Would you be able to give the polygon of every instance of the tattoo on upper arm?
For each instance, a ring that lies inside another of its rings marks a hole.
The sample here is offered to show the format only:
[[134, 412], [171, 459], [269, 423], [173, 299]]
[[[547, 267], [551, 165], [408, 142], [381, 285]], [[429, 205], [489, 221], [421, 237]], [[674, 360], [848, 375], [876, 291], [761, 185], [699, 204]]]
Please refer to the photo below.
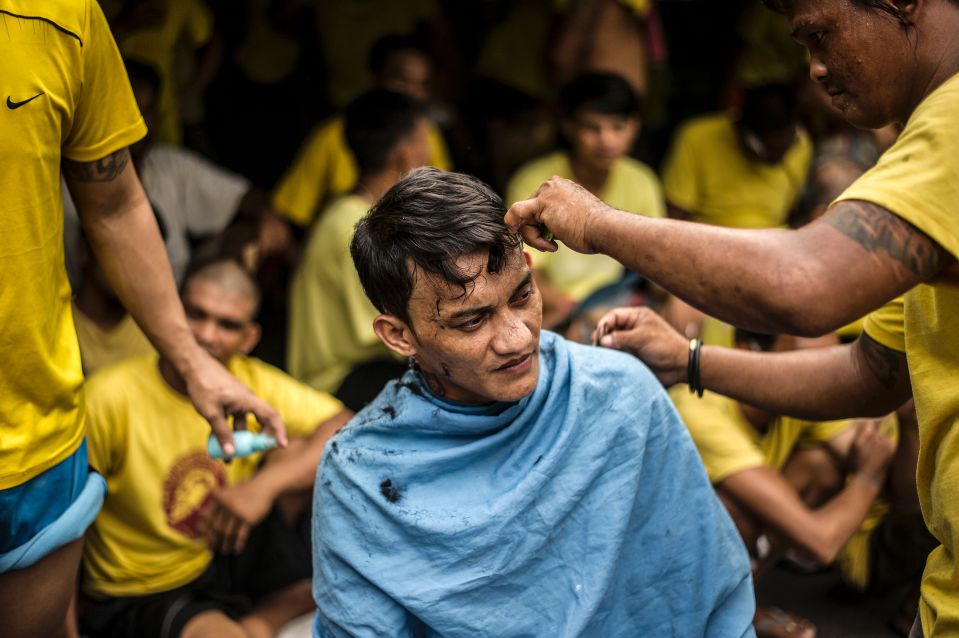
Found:
[[947, 253], [931, 238], [908, 222], [877, 205], [858, 200], [843, 201], [832, 213], [823, 216], [823, 221], [858, 243], [870, 253], [884, 253], [924, 280], [938, 273], [945, 264]]
[[862, 358], [873, 375], [887, 390], [895, 388], [900, 379], [902, 374], [908, 367], [905, 360], [905, 354], [880, 344], [866, 333], [862, 333], [856, 343]]
[[62, 160], [62, 170], [66, 178], [73, 181], [90, 182], [105, 182], [112, 181], [123, 172], [130, 159], [128, 148], [124, 148], [93, 162], [77, 162], [65, 159]]

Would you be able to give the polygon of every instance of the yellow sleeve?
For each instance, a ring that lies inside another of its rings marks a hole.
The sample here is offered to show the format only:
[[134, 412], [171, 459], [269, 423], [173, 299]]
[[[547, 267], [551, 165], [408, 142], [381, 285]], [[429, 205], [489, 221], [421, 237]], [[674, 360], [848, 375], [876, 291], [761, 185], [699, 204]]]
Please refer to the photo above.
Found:
[[428, 132], [428, 138], [430, 149], [431, 158], [430, 162], [432, 166], [441, 170], [448, 171], [452, 170], [452, 163], [449, 154], [448, 149], [442, 134], [436, 125], [431, 123]]
[[291, 377], [278, 369], [259, 360], [250, 358], [242, 363], [249, 368], [252, 379], [250, 384], [256, 394], [275, 408], [281, 416], [290, 436], [299, 437], [306, 437], [311, 435], [319, 424], [335, 415], [344, 409], [343, 405], [329, 394], [315, 390]]
[[345, 145], [343, 117], [336, 117], [316, 127], [298, 153], [292, 165], [283, 176], [274, 192], [272, 200], [275, 210], [301, 227], [308, 227], [321, 207], [330, 198], [348, 191], [355, 183], [357, 176], [355, 162]]
[[666, 201], [678, 207], [691, 212], [699, 211], [702, 206], [702, 200], [695, 156], [695, 143], [692, 129], [686, 126], [679, 129], [663, 167], [663, 187]]
[[881, 308], [868, 315], [864, 321], [863, 330], [868, 336], [888, 348], [901, 352], [905, 352], [904, 307], [904, 295], [891, 301]]
[[959, 200], [959, 118], [955, 117], [959, 109], [959, 73], [926, 98], [914, 112], [896, 143], [882, 155], [877, 164], [858, 179], [840, 196], [838, 200], [864, 200], [876, 204], [905, 219], [928, 235], [955, 257], [959, 257], [959, 224], [957, 220], [956, 207]]
[[669, 393], [701, 457], [710, 481], [715, 485], [736, 473], [766, 465], [766, 460], [756, 439], [750, 435], [744, 426], [731, 417], [727, 407], [734, 401], [708, 392], [701, 398], [690, 394], [686, 385], [680, 384], [673, 387]]
[[72, 120], [62, 148], [62, 156], [73, 161], [88, 162], [97, 160], [130, 145], [146, 135], [146, 127], [137, 107], [120, 55], [98, 2], [87, 0], [86, 25], [84, 32], [82, 52], [82, 86], [76, 98]]

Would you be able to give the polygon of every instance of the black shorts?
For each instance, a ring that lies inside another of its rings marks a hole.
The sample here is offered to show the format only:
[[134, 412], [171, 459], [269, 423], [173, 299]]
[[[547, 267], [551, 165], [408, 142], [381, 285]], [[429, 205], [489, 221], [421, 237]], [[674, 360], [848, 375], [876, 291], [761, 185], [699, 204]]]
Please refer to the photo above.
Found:
[[286, 524], [274, 510], [264, 521], [252, 530], [243, 552], [237, 555], [216, 555], [206, 570], [194, 581], [172, 590], [143, 596], [116, 598], [91, 602], [80, 618], [81, 631], [93, 638], [176, 638], [191, 619], [204, 612], [217, 610], [235, 620], [249, 613], [260, 600], [289, 586], [311, 577], [311, 565], [309, 516], [304, 516], [294, 528]]

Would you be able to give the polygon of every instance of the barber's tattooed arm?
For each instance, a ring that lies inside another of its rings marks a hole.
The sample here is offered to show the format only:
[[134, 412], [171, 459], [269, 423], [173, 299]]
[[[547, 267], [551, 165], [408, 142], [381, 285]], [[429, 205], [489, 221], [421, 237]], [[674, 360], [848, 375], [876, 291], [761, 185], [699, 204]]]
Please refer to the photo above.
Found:
[[124, 170], [130, 160], [130, 154], [128, 148], [124, 148], [92, 162], [78, 162], [66, 159], [62, 159], [62, 170], [65, 177], [69, 180], [79, 182], [110, 182], [115, 180]]
[[835, 206], [833, 211], [822, 218], [824, 222], [858, 243], [870, 253], [882, 253], [900, 264], [923, 281], [937, 274], [950, 259], [949, 254], [927, 235], [908, 222], [879, 206], [860, 200], [849, 200]]

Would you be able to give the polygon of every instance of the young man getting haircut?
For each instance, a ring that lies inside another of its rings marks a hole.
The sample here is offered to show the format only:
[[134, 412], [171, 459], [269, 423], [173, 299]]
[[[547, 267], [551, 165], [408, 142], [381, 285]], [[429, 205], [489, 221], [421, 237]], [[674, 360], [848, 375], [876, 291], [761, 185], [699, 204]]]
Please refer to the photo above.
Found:
[[387, 388], [329, 443], [317, 479], [314, 500], [314, 595], [318, 605], [314, 636], [684, 636], [751, 637], [754, 606], [748, 558], [734, 527], [709, 485], [694, 446], [662, 388], [640, 363], [618, 353], [573, 344], [541, 329], [541, 300], [518, 235], [504, 227], [502, 199], [473, 177], [425, 168], [411, 172], [387, 192], [357, 226], [350, 249], [363, 287], [380, 314], [374, 319], [375, 334], [394, 352], [410, 360], [410, 369]]
[[228, 465], [210, 458], [207, 451], [208, 428], [192, 409], [184, 393], [183, 380], [165, 359], [155, 354], [134, 358], [103, 369], [89, 380], [87, 390], [90, 464], [107, 479], [107, 493], [103, 508], [88, 533], [84, 549], [82, 590], [92, 601], [81, 618], [81, 626], [90, 637], [262, 637], [274, 635], [284, 622], [310, 611], [308, 538], [296, 529], [308, 502], [301, 494], [310, 487], [323, 446], [330, 435], [352, 415], [331, 397], [310, 389], [260, 361], [244, 356], [256, 345], [260, 328], [253, 321], [260, 295], [246, 272], [234, 262], [220, 261], [201, 268], [187, 278], [181, 297], [196, 341], [259, 395], [270, 399], [286, 421], [291, 435], [302, 437], [287, 449], [269, 452], [261, 469], [262, 453], [235, 459]]

